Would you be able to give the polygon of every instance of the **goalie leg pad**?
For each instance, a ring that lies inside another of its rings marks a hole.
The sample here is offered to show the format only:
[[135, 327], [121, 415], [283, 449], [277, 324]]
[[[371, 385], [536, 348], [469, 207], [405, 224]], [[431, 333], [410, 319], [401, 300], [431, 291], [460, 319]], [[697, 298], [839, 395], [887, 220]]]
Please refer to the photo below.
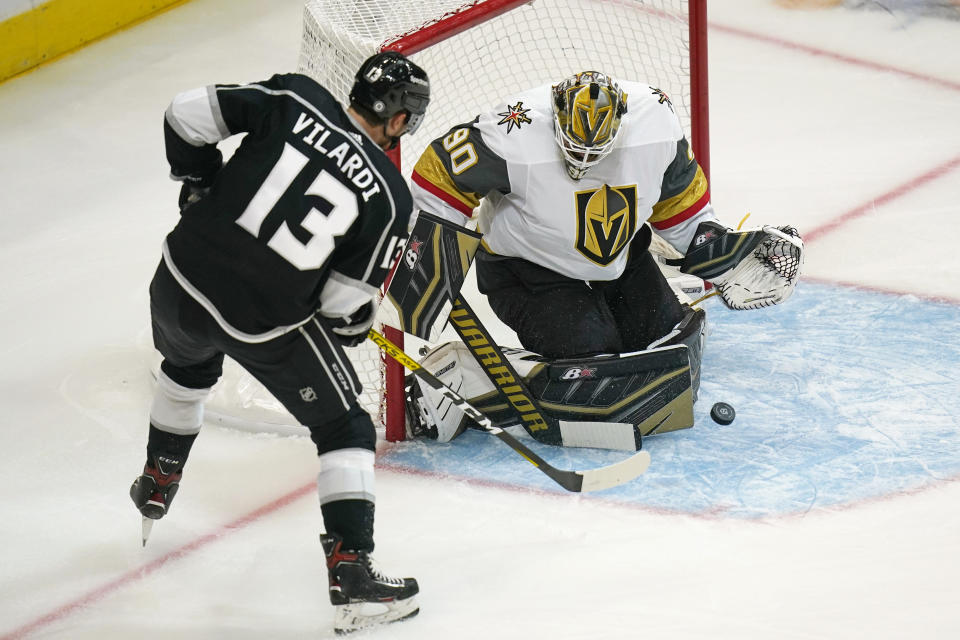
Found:
[[[703, 311], [687, 308], [685, 317], [665, 339], [668, 344], [633, 353], [560, 360], [552, 360], [526, 351], [506, 349], [505, 353], [545, 412], [577, 429], [564, 435], [563, 443], [572, 446], [600, 446], [612, 449], [608, 441], [632, 437], [632, 429], [626, 429], [623, 434], [587, 434], [588, 422], [636, 425], [644, 436], [693, 426], [694, 381], [699, 385], [699, 366], [705, 317]], [[493, 385], [461, 342], [443, 344], [428, 354], [421, 363], [501, 427], [517, 424], [515, 414], [501, 399]], [[459, 435], [471, 422], [449, 400], [411, 377], [407, 384], [408, 435], [433, 438], [445, 442]], [[624, 446], [631, 451], [638, 447]]]
[[670, 333], [649, 345], [648, 350], [656, 347], [682, 344], [687, 347], [690, 364], [691, 386], [694, 402], [697, 398], [700, 381], [700, 369], [706, 335], [706, 313], [701, 309], [694, 309], [684, 304], [684, 317], [674, 328]]

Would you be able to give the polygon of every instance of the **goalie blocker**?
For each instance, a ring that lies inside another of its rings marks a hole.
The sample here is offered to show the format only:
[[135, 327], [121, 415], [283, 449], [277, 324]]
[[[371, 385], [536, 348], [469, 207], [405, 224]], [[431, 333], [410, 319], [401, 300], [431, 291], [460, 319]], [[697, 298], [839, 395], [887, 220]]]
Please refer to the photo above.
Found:
[[[639, 449], [639, 442], [612, 442], [617, 439], [633, 439], [633, 433], [644, 436], [693, 427], [693, 406], [699, 385], [705, 325], [705, 312], [688, 308], [685, 317], [671, 332], [644, 351], [569, 359], [549, 360], [531, 352], [515, 349], [503, 349], [506, 355], [544, 411], [564, 424], [563, 445], [570, 446], [629, 449]], [[449, 342], [434, 348], [423, 358], [422, 365], [490, 418], [497, 427], [517, 425], [516, 413], [502, 398], [465, 345], [458, 342]], [[411, 375], [406, 381], [407, 428], [409, 437], [426, 437], [445, 442], [453, 439], [471, 425], [470, 419], [446, 398]], [[615, 432], [605, 427], [611, 423], [626, 423], [637, 427], [629, 433]]]

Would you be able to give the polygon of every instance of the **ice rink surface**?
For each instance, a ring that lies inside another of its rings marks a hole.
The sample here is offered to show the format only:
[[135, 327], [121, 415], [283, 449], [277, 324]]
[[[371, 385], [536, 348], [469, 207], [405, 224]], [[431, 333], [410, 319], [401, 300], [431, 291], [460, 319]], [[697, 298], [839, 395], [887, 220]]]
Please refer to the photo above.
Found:
[[[370, 634], [379, 638], [492, 639], [959, 638], [960, 592], [960, 256], [954, 238], [960, 203], [960, 23], [894, 11], [787, 10], [764, 0], [711, 3], [710, 48], [713, 202], [723, 222], [795, 224], [807, 240], [806, 278], [787, 305], [739, 314], [707, 302], [710, 326], [695, 428], [647, 439], [653, 462], [647, 475], [624, 487], [597, 494], [567, 495], [496, 440], [472, 432], [451, 443], [382, 445], [378, 478], [377, 559], [390, 574], [415, 575], [422, 585], [420, 617]], [[127, 488], [142, 466], [150, 392], [147, 290], [163, 237], [175, 222], [178, 185], [166, 179], [161, 124], [162, 111], [177, 91], [217, 82], [248, 82], [296, 67], [302, 0], [197, 0], [0, 86], [0, 355], [0, 523], [0, 638], [122, 639], [158, 635], [188, 639], [332, 638], [315, 491], [315, 450], [309, 441], [207, 426], [195, 445], [175, 507], [143, 550]], [[621, 454], [537, 449], [558, 466], [586, 467], [609, 462]], [[718, 399], [737, 407], [737, 421], [721, 427], [706, 416]]]

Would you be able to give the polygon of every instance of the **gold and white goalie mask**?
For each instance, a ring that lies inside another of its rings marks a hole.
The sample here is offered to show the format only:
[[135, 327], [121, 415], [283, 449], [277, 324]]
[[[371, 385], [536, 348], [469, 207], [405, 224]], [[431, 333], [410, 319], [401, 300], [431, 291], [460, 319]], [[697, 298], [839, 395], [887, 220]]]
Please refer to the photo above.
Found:
[[568, 174], [575, 180], [580, 180], [590, 167], [594, 166], [612, 150], [620, 129], [621, 119], [627, 108], [627, 97], [613, 79], [606, 75], [595, 71], [586, 71], [573, 76], [552, 87], [555, 133], [556, 141], [563, 156]]

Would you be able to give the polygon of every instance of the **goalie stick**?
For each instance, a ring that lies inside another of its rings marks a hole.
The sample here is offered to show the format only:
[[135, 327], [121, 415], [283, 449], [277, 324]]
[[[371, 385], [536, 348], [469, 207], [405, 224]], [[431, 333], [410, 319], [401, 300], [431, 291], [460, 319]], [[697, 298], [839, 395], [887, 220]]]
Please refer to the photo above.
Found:
[[489, 418], [475, 408], [464, 398], [448, 387], [411, 357], [375, 330], [371, 329], [366, 336], [389, 356], [433, 388], [446, 397], [478, 424], [481, 430], [495, 436], [566, 490], [572, 492], [582, 492], [602, 490], [623, 484], [637, 477], [646, 471], [650, 463], [650, 453], [641, 450], [624, 460], [607, 466], [581, 471], [559, 469], [552, 466], [512, 435], [501, 428], [494, 426]]

